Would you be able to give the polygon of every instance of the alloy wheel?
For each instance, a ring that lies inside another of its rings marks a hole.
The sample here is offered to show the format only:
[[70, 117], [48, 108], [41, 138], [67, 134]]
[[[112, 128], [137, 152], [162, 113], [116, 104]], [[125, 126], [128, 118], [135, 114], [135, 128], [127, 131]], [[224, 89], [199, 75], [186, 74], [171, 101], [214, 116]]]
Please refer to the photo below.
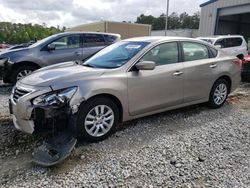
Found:
[[32, 70], [24, 70], [20, 71], [17, 75], [17, 81], [22, 79], [23, 78], [27, 76], [33, 72]]
[[214, 92], [213, 98], [214, 102], [216, 105], [220, 105], [225, 101], [227, 97], [228, 91], [226, 84], [222, 83], [220, 83], [216, 88]]
[[96, 106], [90, 110], [85, 119], [84, 125], [86, 130], [88, 134], [94, 137], [100, 137], [104, 135], [109, 132], [110, 129], [112, 128], [114, 121], [115, 118], [113, 110], [108, 106], [106, 105], [100, 105]]

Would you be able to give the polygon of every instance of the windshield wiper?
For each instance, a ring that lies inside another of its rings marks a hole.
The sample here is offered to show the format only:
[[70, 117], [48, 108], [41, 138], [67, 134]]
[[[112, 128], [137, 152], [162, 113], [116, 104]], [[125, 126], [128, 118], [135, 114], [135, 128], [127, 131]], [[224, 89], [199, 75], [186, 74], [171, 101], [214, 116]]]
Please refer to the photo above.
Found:
[[95, 66], [88, 64], [82, 64], [83, 66], [95, 68]]

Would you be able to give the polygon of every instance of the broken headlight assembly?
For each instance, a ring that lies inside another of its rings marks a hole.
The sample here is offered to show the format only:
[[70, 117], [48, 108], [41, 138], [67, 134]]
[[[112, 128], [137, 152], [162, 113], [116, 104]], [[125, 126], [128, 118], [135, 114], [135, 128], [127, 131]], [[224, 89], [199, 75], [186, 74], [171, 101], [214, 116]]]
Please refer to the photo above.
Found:
[[50, 92], [51, 93], [44, 94], [37, 97], [32, 100], [32, 104], [36, 106], [40, 106], [45, 107], [50, 106], [59, 107], [64, 105], [68, 103], [73, 96], [77, 90], [77, 87], [69, 87], [71, 88], [67, 88]]

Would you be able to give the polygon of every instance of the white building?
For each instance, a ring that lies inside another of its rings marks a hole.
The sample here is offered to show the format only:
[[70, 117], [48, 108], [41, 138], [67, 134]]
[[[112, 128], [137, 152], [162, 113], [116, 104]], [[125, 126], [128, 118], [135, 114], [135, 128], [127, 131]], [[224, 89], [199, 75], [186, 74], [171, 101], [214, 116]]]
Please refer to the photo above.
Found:
[[210, 0], [200, 5], [201, 9], [201, 17], [199, 31], [200, 36], [207, 36], [223, 34], [223, 35], [228, 34], [239, 34], [245, 36], [246, 40], [250, 38], [250, 0]]
[[[175, 29], [173, 30], [167, 30], [167, 36], [172, 36], [187, 37], [193, 38], [198, 37], [198, 30], [196, 29]], [[165, 30], [152, 30], [151, 32], [151, 36], [165, 36]]]

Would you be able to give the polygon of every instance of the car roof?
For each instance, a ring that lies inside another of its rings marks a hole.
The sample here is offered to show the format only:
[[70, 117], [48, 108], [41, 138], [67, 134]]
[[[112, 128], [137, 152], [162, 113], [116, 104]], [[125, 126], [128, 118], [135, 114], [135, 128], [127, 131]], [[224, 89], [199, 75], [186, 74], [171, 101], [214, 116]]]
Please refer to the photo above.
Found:
[[106, 35], [110, 35], [120, 37], [120, 34], [111, 33], [97, 32], [91, 32], [83, 31], [85, 32], [81, 31], [76, 31], [74, 32], [66, 32], [55, 34], [59, 36], [60, 36], [72, 34], [93, 34]]
[[191, 38], [183, 37], [179, 37], [163, 36], [147, 36], [145, 37], [141, 37], [131, 38], [123, 40], [124, 41], [129, 41], [144, 42], [155, 42], [166, 41], [170, 40], [168, 41], [177, 40], [175, 41], [182, 40], [197, 41], [201, 42], [199, 40]]
[[243, 36], [239, 35], [212, 35], [214, 36], [210, 36], [198, 37], [198, 39], [212, 39], [227, 38], [231, 38], [238, 37], [243, 38]]

